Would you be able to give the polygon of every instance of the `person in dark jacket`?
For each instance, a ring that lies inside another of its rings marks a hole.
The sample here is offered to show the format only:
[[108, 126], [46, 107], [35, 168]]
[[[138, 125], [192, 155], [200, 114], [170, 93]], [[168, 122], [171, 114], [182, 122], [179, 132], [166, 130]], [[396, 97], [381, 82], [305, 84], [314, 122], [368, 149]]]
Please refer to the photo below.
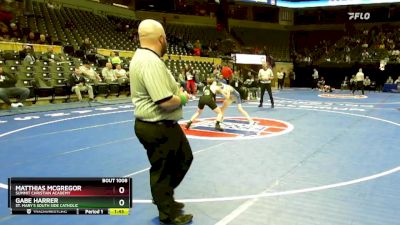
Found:
[[76, 67], [74, 72], [72, 74], [69, 79], [69, 84], [70, 84], [72, 88], [72, 92], [76, 92], [75, 93], [77, 96], [79, 101], [82, 101], [82, 97], [81, 92], [88, 92], [90, 101], [94, 101], [94, 98], [93, 89], [91, 85], [87, 84], [87, 82], [85, 78], [82, 74], [79, 68], [80, 67]]
[[[6, 73], [4, 72], [2, 67], [0, 67], [0, 99], [4, 101], [6, 104], [11, 105], [11, 107], [15, 108], [24, 106], [22, 102], [24, 102], [28, 97], [30, 92], [28, 88], [24, 88], [16, 87], [17, 79], [15, 75]], [[12, 97], [18, 97], [18, 99], [16, 103], [11, 103], [10, 99], [9, 98]]]

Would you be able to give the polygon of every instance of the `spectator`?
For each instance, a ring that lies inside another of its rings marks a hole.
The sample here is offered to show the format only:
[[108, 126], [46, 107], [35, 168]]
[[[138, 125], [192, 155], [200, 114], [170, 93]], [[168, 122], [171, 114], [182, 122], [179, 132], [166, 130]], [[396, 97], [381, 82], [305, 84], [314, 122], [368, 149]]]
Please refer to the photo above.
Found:
[[115, 74], [115, 72], [112, 68], [112, 64], [109, 62], [107, 62], [105, 67], [103, 68], [102, 73], [102, 77], [105, 79], [106, 83], [112, 83], [117, 82], [117, 78]]
[[346, 75], [341, 85], [341, 89], [347, 89], [349, 86], [349, 81], [347, 76]]
[[23, 36], [22, 37], [22, 33], [18, 26], [14, 23], [11, 23], [10, 25], [11, 31], [10, 29], [11, 38], [15, 40], [16, 41], [17, 41], [21, 40]]
[[[28, 97], [30, 93], [29, 89], [27, 88], [21, 88], [14, 86], [17, 82], [17, 80], [16, 76], [12, 74], [8, 74], [4, 72], [2, 67], [0, 65], [0, 99], [4, 101], [6, 104], [11, 105], [11, 107], [15, 108], [24, 106], [22, 102], [24, 102]], [[16, 103], [11, 103], [10, 99], [8, 98], [12, 97], [16, 97], [15, 96], [19, 97]]]
[[218, 64], [214, 64], [213, 67], [213, 71], [212, 71], [214, 78], [219, 78], [221, 73], [221, 69], [219, 65]]
[[284, 83], [285, 73], [283, 72], [283, 68], [282, 68], [277, 72], [278, 84], [278, 89], [283, 90]]
[[248, 95], [247, 100], [250, 100], [257, 99], [258, 93], [257, 95], [258, 90], [257, 83], [255, 79], [254, 80], [254, 75], [251, 74], [251, 72], [248, 72], [248, 79], [245, 80], [244, 85], [248, 90]]
[[185, 90], [187, 89], [186, 86], [186, 79], [185, 70], [186, 69], [182, 68], [178, 76], [178, 82], [180, 86], [181, 87]]
[[37, 41], [37, 40], [36, 36], [34, 32], [29, 32], [28, 36], [26, 40], [27, 43], [35, 44]]
[[186, 82], [187, 80], [186, 86], [187, 84], [186, 88], [187, 92], [193, 96], [194, 99], [196, 97], [197, 91], [195, 79], [195, 75], [191, 67], [190, 66], [186, 66], [185, 74], [186, 76]]
[[362, 60], [364, 61], [368, 59], [369, 59], [370, 56], [368, 51], [366, 50], [368, 49], [364, 49], [361, 55], [362, 56]]
[[84, 41], [80, 47], [81, 48], [79, 49], [83, 51], [85, 55], [91, 54], [95, 54], [96, 52], [95, 48], [92, 45], [89, 38], [85, 38]]
[[126, 70], [121, 67], [121, 64], [117, 64], [116, 66], [115, 73], [116, 76], [119, 84], [126, 84], [130, 81], [128, 79]]
[[30, 45], [23, 45], [23, 49], [19, 52], [19, 58], [22, 60], [24, 60], [27, 54], [27, 52], [32, 50], [32, 46]]
[[69, 81], [72, 88], [71, 90], [77, 95], [79, 101], [82, 101], [82, 97], [81, 92], [88, 92], [90, 101], [93, 101], [94, 99], [93, 89], [91, 85], [87, 84], [86, 80], [82, 75], [79, 67], [76, 67], [74, 71], [70, 77]]
[[197, 40], [193, 46], [193, 52], [195, 56], [200, 56], [201, 54], [201, 46], [202, 48], [200, 41], [201, 40]]
[[379, 49], [385, 49], [385, 45], [383, 41], [379, 46]]
[[48, 46], [48, 51], [44, 54], [42, 55], [42, 59], [43, 61], [54, 62], [59, 62], [65, 59], [64, 58], [63, 56], [60, 56], [54, 52], [54, 49], [51, 45], [49, 48]]
[[6, 41], [10, 40], [11, 36], [10, 37], [10, 32], [7, 25], [3, 22], [0, 22], [0, 41]]
[[345, 62], [350, 63], [351, 62], [351, 58], [349, 54], [346, 54], [345, 58]]
[[33, 62], [34, 64], [36, 60], [34, 56], [33, 50], [34, 49], [30, 48], [30, 46], [26, 46], [25, 50], [26, 56], [25, 54], [24, 61], [25, 61], [32, 64]]
[[88, 80], [96, 85], [101, 82], [102, 82], [102, 80], [100, 76], [92, 67], [89, 63], [90, 62], [85, 62], [84, 65], [80, 66], [79, 68], [83, 76], [87, 78]]
[[46, 45], [50, 44], [46, 38], [47, 37], [43, 34], [40, 34], [39, 39], [36, 43], [39, 44]]
[[394, 82], [395, 85], [396, 83], [399, 87], [400, 81], [400, 76], [398, 76], [398, 77]]
[[89, 58], [88, 55], [91, 55], [95, 57], [90, 61], [97, 60], [102, 60], [106, 58], [102, 55], [97, 53], [97, 49], [93, 46], [89, 38], [85, 38], [84, 41], [80, 47], [80, 50], [83, 51], [84, 56], [83, 56], [86, 60]]
[[394, 83], [392, 78], [393, 77], [389, 76], [385, 83], [388, 84], [393, 84]]
[[192, 43], [191, 44], [190, 40], [188, 40], [186, 46], [187, 51], [192, 52], [192, 51], [194, 47]]
[[111, 61], [113, 68], [114, 66], [114, 69], [117, 64], [121, 64], [122, 62], [122, 61], [119, 56], [119, 53], [117, 52], [112, 51], [110, 54], [111, 54], [108, 60], [110, 63]]
[[370, 76], [366, 76], [364, 80], [364, 86], [366, 90], [370, 90], [371, 86], [371, 81], [369, 77]]

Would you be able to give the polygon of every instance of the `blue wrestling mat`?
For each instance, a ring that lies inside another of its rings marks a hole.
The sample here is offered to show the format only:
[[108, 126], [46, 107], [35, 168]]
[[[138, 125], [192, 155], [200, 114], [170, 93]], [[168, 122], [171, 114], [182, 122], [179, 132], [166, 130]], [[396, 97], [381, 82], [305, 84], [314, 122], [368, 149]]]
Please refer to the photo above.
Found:
[[[207, 108], [188, 134], [194, 155], [194, 161], [186, 177], [175, 193], [176, 199], [186, 203], [185, 212], [194, 214], [193, 225], [309, 225], [313, 224], [334, 225], [400, 225], [400, 94], [366, 92], [366, 98], [342, 98], [350, 92], [334, 92], [337, 96], [323, 97], [321, 92], [304, 89], [290, 89], [273, 93], [275, 100], [275, 108], [271, 110], [267, 101], [261, 109], [256, 101], [242, 104], [244, 108], [257, 123], [252, 126], [248, 124], [233, 104], [226, 110], [224, 124], [225, 132], [216, 132], [211, 127], [215, 114]], [[24, 109], [22, 114], [9, 111], [0, 116], [0, 225], [152, 225], [159, 225], [157, 208], [151, 202], [148, 171], [149, 165], [145, 151], [134, 134], [133, 125], [133, 106], [128, 100], [90, 105], [64, 104], [52, 107], [40, 106]], [[11, 215], [7, 205], [7, 177], [133, 177], [133, 207], [128, 216], [103, 216]], [[183, 121], [188, 120], [197, 108], [197, 101], [191, 101], [184, 109]]]

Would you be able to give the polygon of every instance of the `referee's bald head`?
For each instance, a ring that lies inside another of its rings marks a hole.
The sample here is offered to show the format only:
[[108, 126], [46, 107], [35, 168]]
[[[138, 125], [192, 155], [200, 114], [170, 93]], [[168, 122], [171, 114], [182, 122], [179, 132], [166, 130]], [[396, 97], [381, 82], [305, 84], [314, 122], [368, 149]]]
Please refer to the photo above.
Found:
[[167, 46], [166, 35], [163, 27], [162, 24], [155, 20], [149, 19], [145, 19], [147, 20], [144, 20], [140, 23], [138, 28], [139, 40], [142, 47], [146, 47], [154, 50], [159, 53], [160, 53], [160, 56], [164, 55], [166, 51]]
[[155, 40], [162, 35], [165, 35], [164, 29], [162, 25], [157, 21], [150, 19], [145, 19], [147, 20], [143, 20], [139, 25], [138, 29], [139, 39], [151, 39]]

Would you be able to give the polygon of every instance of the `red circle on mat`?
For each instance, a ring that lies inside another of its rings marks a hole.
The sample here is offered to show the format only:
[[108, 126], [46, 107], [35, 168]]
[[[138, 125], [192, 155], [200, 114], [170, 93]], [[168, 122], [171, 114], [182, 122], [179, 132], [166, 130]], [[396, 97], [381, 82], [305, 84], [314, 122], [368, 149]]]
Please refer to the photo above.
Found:
[[279, 120], [262, 118], [251, 118], [255, 121], [255, 125], [250, 125], [247, 119], [243, 117], [228, 117], [230, 118], [225, 118], [221, 126], [224, 128], [224, 131], [218, 131], [214, 129], [215, 125], [215, 118], [209, 118], [199, 119], [193, 122], [189, 130], [185, 128], [186, 121], [181, 123], [180, 124], [184, 132], [188, 138], [202, 139], [215, 140], [236, 140], [253, 139], [270, 137], [282, 135], [290, 132], [294, 129], [293, 125], [287, 122]]

